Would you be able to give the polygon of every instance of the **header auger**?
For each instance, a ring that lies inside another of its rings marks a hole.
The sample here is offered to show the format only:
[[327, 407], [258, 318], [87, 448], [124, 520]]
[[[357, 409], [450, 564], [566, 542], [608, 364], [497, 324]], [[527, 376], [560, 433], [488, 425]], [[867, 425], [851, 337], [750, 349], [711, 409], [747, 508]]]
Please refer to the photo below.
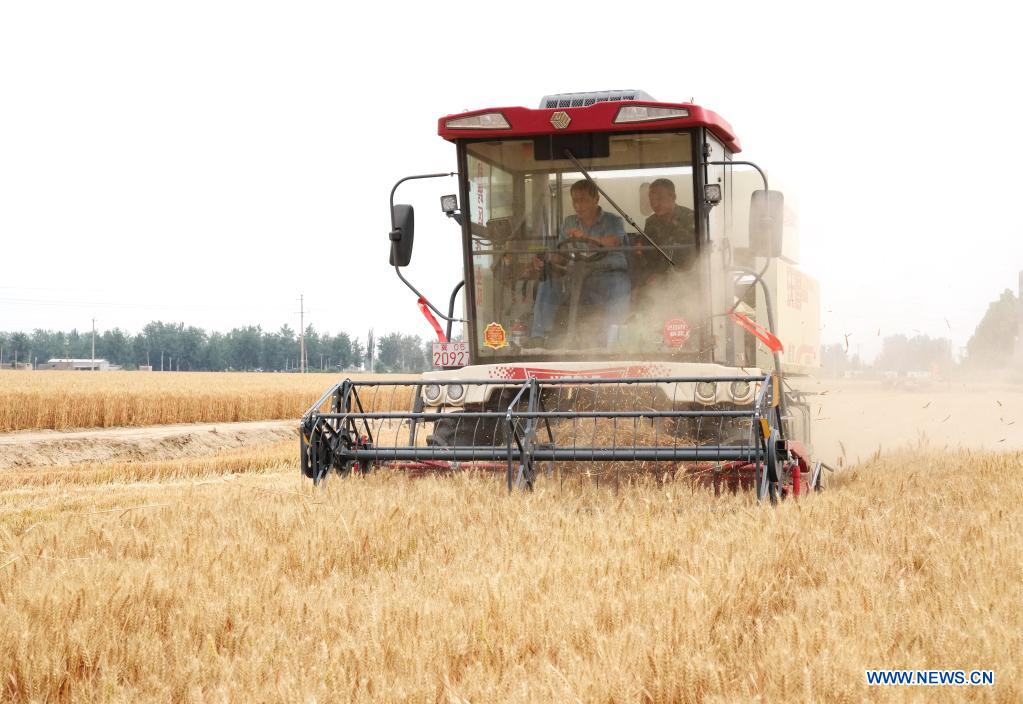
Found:
[[[734, 160], [741, 147], [729, 124], [713, 112], [689, 103], [658, 103], [639, 90], [544, 97], [541, 109], [497, 108], [441, 117], [438, 133], [456, 146], [458, 171], [402, 178], [391, 191], [390, 262], [436, 333], [435, 370], [414, 381], [343, 381], [330, 388], [301, 421], [301, 472], [318, 484], [332, 473], [345, 476], [385, 466], [413, 473], [474, 470], [503, 472], [509, 490], [530, 488], [544, 476], [577, 474], [618, 479], [641, 472], [692, 478], [719, 491], [748, 488], [771, 500], [821, 488], [821, 465], [810, 460], [810, 412], [803, 396], [789, 389], [783, 375], [804, 373], [818, 364], [818, 284], [795, 267], [794, 226], [780, 192], [768, 190], [767, 175], [752, 162]], [[401, 274], [412, 258], [413, 206], [393, 203], [396, 190], [406, 180], [457, 176], [459, 193], [442, 197], [442, 210], [461, 227], [465, 278], [455, 286], [446, 315]], [[463, 323], [463, 339], [449, 341], [454, 323]], [[464, 317], [455, 317], [459, 291], [464, 297]]]

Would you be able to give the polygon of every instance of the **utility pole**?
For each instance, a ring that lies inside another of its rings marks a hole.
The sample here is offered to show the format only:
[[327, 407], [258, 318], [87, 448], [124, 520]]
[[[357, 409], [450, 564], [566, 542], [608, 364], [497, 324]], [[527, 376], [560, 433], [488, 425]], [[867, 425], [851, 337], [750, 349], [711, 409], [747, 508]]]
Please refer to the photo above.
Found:
[[92, 321], [92, 341], [91, 364], [91, 370], [94, 371], [96, 370], [95, 359], [95, 319], [93, 316]]
[[366, 352], [367, 360], [367, 371], [372, 373], [375, 353], [375, 345], [374, 332], [373, 328], [370, 328], [367, 337], [367, 348]]
[[304, 335], [305, 331], [304, 320], [304, 295], [300, 294], [300, 373], [305, 373], [305, 359], [306, 357], [305, 352]]

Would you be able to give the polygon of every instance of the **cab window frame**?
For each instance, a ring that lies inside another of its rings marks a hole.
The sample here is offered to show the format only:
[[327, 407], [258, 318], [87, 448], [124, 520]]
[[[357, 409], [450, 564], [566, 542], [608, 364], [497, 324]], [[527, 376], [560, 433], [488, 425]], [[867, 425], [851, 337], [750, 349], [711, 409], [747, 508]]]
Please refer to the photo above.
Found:
[[[669, 360], [683, 362], [709, 361], [703, 344], [696, 345], [701, 349], [684, 352], [635, 352], [591, 354], [552, 349], [548, 354], [513, 354], [510, 345], [505, 354], [501, 354], [502, 350], [482, 355], [480, 330], [487, 322], [480, 320], [476, 296], [477, 283], [475, 273], [473, 245], [473, 219], [467, 216], [462, 223], [462, 248], [465, 288], [465, 307], [473, 324], [465, 324], [472, 364], [502, 364], [524, 362], [593, 361], [634, 360], [640, 358], [655, 361]], [[610, 137], [658, 134], [687, 134], [690, 150], [688, 161], [679, 163], [692, 169], [691, 193], [696, 229], [695, 241], [698, 257], [707, 241], [707, 211], [703, 199], [699, 197], [703, 186], [702, 170], [705, 161], [702, 154], [704, 130], [698, 127], [658, 130], [615, 131], [609, 133]], [[531, 141], [533, 136], [511, 136], [494, 134], [456, 140], [456, 149], [459, 178], [459, 195], [462, 203], [471, 203], [469, 164], [470, 157], [512, 175], [513, 192], [520, 193], [525, 189], [525, 180], [533, 172], [509, 170], [477, 153], [470, 154], [470, 145], [499, 141]], [[577, 167], [552, 169], [544, 173], [555, 176], [559, 186], [563, 181], [563, 173], [578, 173]], [[525, 205], [522, 199], [513, 198], [512, 217], [518, 219], [523, 216]], [[598, 168], [589, 169], [598, 183], [602, 172], [614, 170]], [[556, 195], [557, 209], [562, 210], [560, 186]], [[553, 222], [549, 224], [555, 234], [561, 222]], [[709, 302], [705, 314], [710, 318]], [[607, 211], [618, 214], [612, 206]], [[556, 219], [553, 210], [550, 217]]]

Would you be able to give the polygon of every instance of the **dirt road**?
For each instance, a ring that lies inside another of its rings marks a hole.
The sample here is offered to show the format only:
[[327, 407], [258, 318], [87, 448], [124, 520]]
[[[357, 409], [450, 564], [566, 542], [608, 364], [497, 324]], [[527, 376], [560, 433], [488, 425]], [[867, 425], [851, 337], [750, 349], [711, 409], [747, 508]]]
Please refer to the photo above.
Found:
[[[793, 385], [811, 393], [814, 455], [829, 463], [847, 465], [869, 458], [873, 453], [912, 446], [1006, 450], [1023, 450], [1023, 388], [1019, 385], [999, 385], [957, 382], [923, 383], [911, 388], [892, 388], [876, 381], [812, 379], [791, 379]], [[168, 459], [206, 455], [226, 449], [270, 443], [295, 438], [298, 420], [234, 423], [192, 424], [71, 431], [22, 431], [0, 435], [0, 468], [61, 465], [95, 462]]]
[[206, 455], [221, 450], [286, 440], [297, 436], [297, 420], [232, 423], [167, 425], [136, 428], [97, 429], [67, 432], [55, 431], [23, 431], [0, 434], [0, 469], [29, 466], [67, 465], [92, 462], [168, 459]]

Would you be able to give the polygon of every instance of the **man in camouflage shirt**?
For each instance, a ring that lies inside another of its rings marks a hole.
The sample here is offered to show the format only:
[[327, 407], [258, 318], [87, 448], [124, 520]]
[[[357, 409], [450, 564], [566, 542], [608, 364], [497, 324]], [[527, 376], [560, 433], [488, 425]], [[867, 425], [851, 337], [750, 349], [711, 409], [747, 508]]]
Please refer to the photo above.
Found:
[[[692, 265], [696, 255], [695, 242], [696, 235], [695, 214], [691, 209], [676, 204], [675, 186], [669, 179], [661, 178], [651, 182], [648, 195], [653, 214], [645, 221], [644, 230], [649, 237], [667, 252], [675, 264], [675, 271], [684, 271]], [[658, 252], [651, 248], [636, 252], [635, 271], [635, 285], [644, 286], [654, 281], [671, 270], [673, 266]], [[645, 239], [641, 238], [636, 244], [649, 247]]]

